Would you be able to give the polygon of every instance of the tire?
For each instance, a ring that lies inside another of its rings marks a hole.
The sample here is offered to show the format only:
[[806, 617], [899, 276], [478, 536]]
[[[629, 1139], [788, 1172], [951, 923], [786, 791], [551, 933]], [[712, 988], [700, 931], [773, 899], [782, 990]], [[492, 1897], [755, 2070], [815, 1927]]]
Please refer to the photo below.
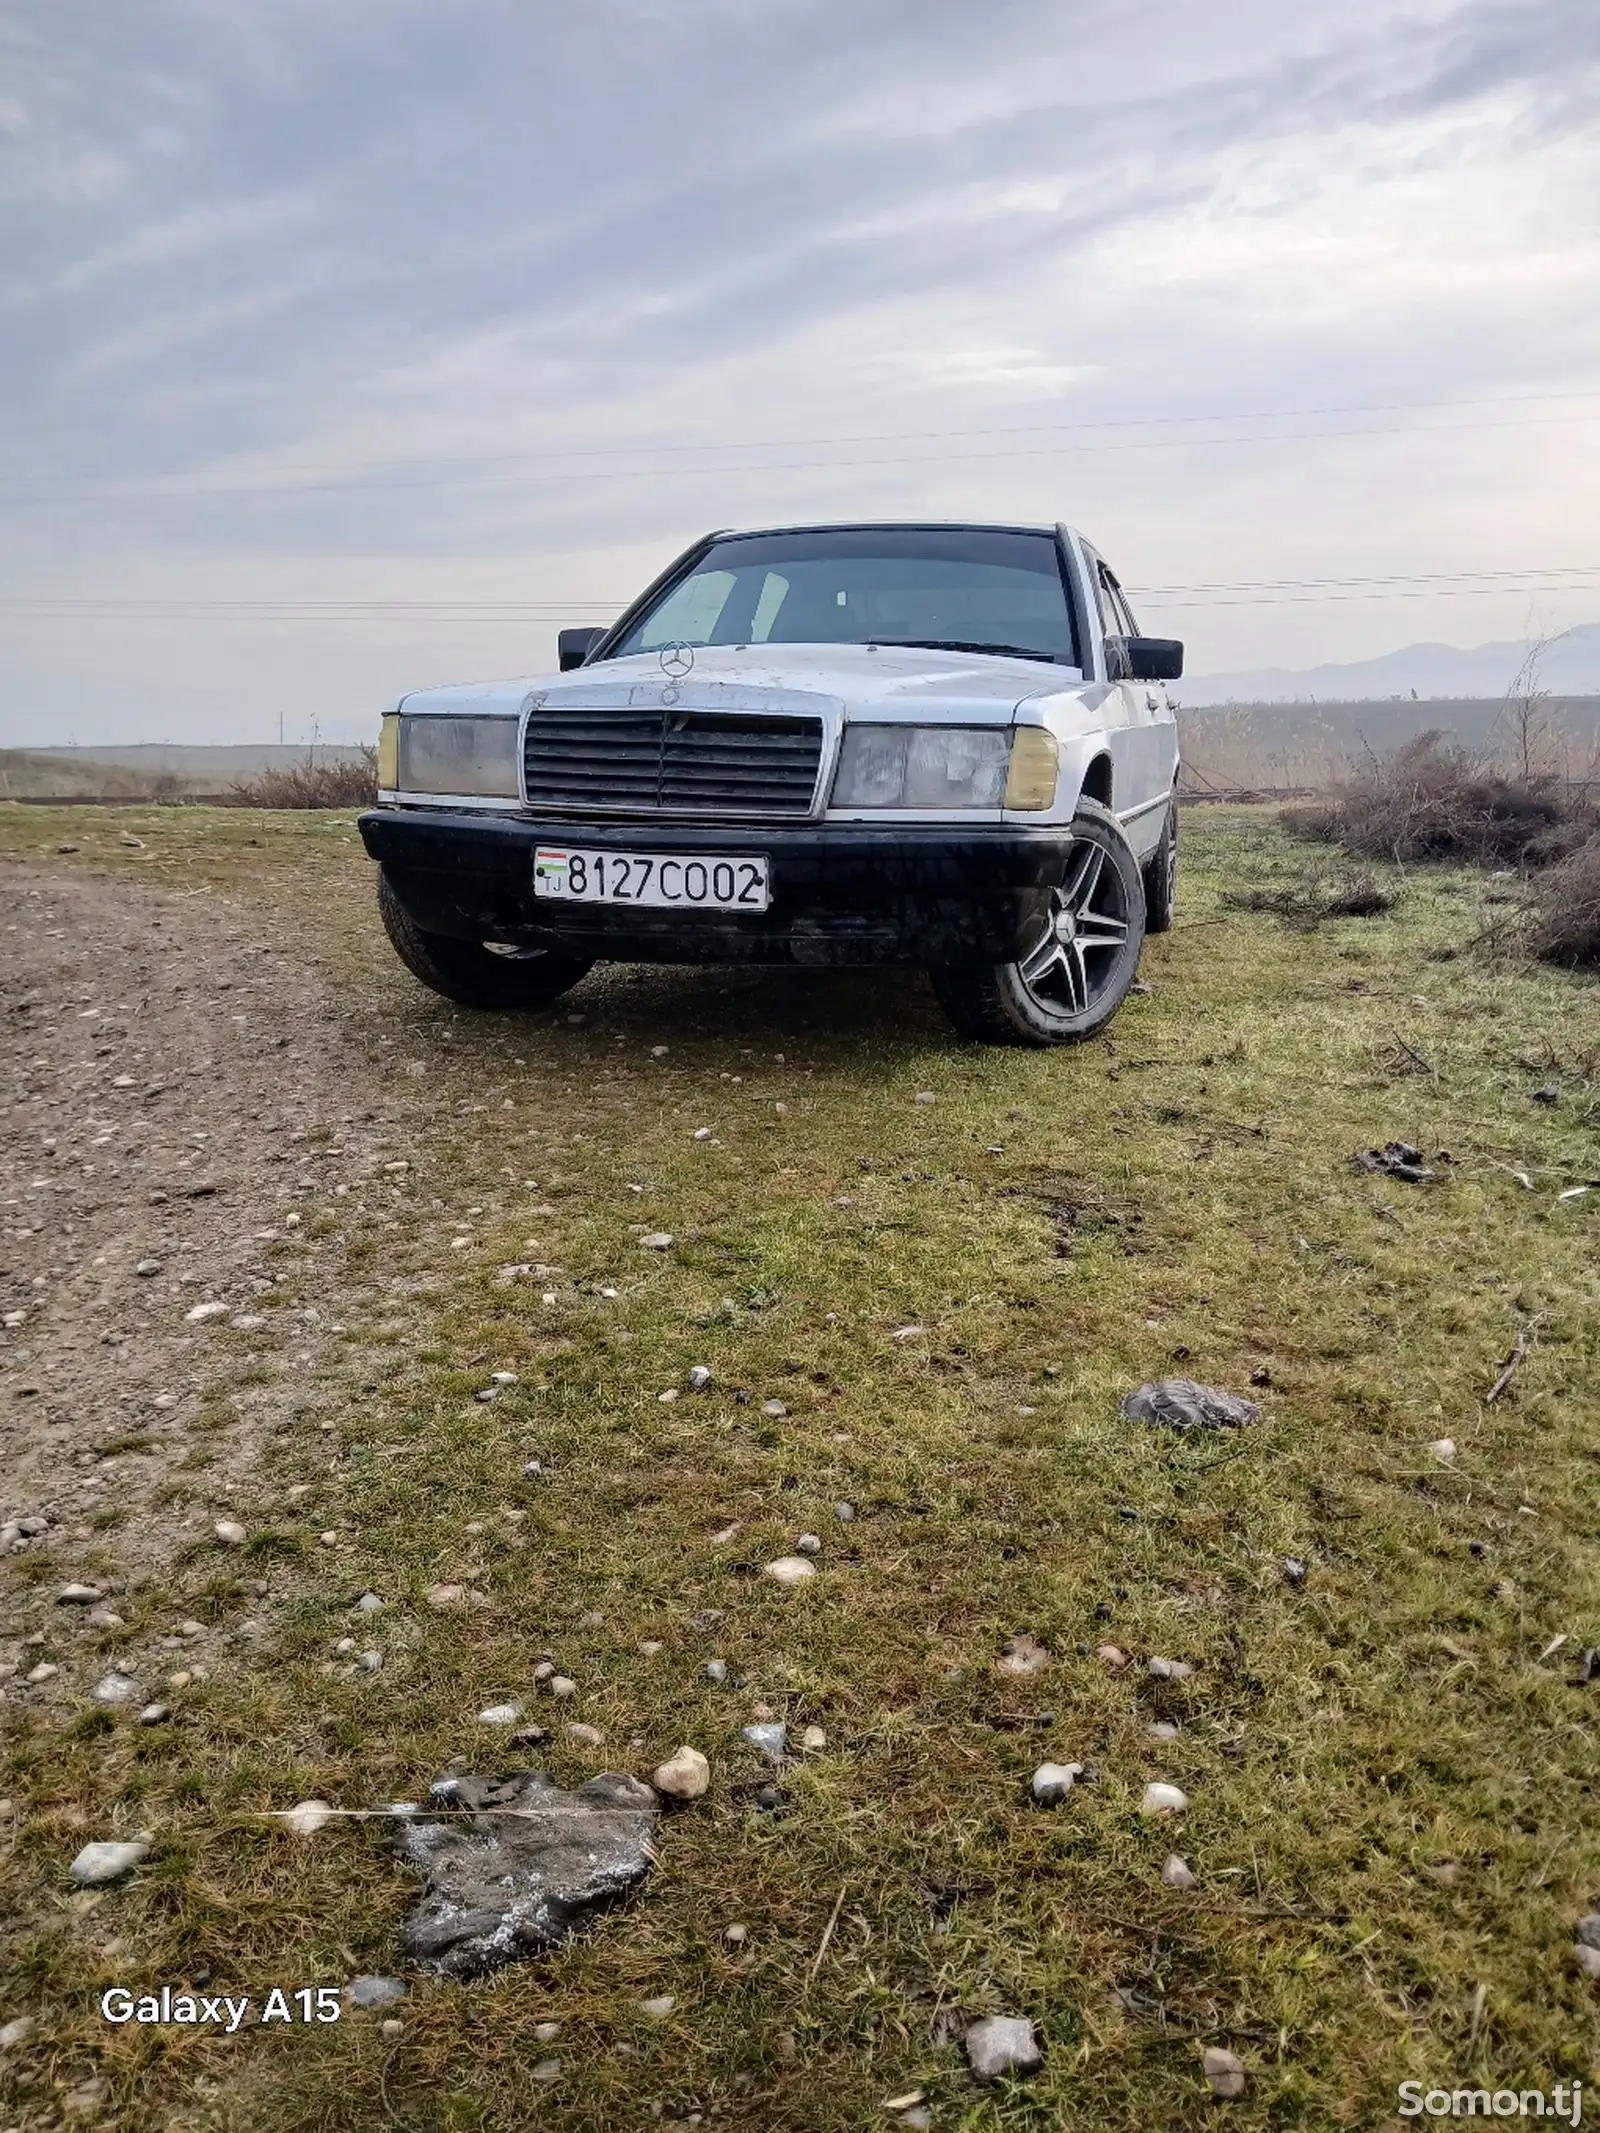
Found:
[[1176, 905], [1178, 866], [1179, 813], [1175, 794], [1169, 804], [1160, 842], [1144, 869], [1146, 916], [1146, 934], [1160, 934], [1172, 929]]
[[1098, 1034], [1112, 1020], [1134, 979], [1145, 931], [1144, 885], [1139, 862], [1114, 814], [1096, 802], [1082, 799], [1072, 825], [1073, 840], [1061, 886], [1052, 893], [1050, 913], [1038, 944], [1018, 961], [988, 968], [942, 967], [929, 973], [942, 1008], [960, 1036], [976, 1042], [1042, 1047], [1084, 1042]]
[[468, 1008], [484, 1010], [534, 1009], [551, 1003], [580, 981], [592, 966], [592, 961], [551, 950], [509, 955], [496, 954], [477, 943], [425, 932], [408, 915], [386, 874], [380, 870], [378, 894], [380, 917], [395, 953], [413, 976], [439, 995]]

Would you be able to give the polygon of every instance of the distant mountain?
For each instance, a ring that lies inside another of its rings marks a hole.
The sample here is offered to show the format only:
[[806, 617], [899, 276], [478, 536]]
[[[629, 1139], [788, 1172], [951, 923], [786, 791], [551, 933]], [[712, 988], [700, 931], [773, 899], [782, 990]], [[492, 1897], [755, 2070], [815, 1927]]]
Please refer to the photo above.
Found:
[[[1327, 664], [1299, 671], [1277, 668], [1186, 677], [1175, 693], [1184, 704], [1383, 701], [1397, 697], [1503, 699], [1532, 647], [1525, 641], [1513, 640], [1463, 648], [1424, 642], [1366, 661]], [[1538, 687], [1556, 694], [1575, 696], [1600, 694], [1600, 622], [1576, 626], [1550, 642], [1539, 665]]]

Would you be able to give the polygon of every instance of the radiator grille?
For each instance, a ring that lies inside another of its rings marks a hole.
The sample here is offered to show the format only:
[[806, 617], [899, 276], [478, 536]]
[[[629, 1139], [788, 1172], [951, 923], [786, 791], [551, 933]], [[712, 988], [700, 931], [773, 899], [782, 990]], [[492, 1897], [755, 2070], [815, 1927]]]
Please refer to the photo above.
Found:
[[526, 791], [530, 807], [588, 812], [684, 816], [730, 814], [803, 817], [811, 812], [823, 746], [822, 720], [802, 715], [671, 713], [636, 707], [565, 709], [538, 707], [530, 714], [525, 741]]

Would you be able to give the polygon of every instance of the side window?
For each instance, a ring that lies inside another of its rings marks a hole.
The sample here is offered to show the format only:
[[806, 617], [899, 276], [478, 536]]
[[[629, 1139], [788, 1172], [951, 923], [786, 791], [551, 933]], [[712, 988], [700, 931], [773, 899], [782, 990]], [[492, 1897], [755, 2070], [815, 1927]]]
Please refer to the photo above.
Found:
[[1103, 562], [1096, 562], [1096, 588], [1104, 628], [1108, 633], [1129, 636], [1139, 635], [1139, 631], [1123, 591], [1115, 578]]

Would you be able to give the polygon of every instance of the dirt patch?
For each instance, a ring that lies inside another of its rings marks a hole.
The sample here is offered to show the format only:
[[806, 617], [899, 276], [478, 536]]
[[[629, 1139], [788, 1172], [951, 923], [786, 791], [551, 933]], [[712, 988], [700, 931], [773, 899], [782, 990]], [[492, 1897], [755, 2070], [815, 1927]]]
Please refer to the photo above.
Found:
[[413, 1163], [406, 1104], [336, 1021], [283, 916], [249, 914], [207, 893], [157, 894], [119, 880], [0, 867], [0, 1332], [0, 1522], [47, 1518], [49, 1532], [15, 1542], [7, 1571], [22, 1574], [48, 1546], [54, 1579], [82, 1561], [96, 1583], [136, 1582], [229, 1519], [274, 1432], [314, 1433], [328, 1371], [360, 1375], [363, 1360], [338, 1338], [361, 1293], [345, 1262], [343, 1217], [400, 1221]]

